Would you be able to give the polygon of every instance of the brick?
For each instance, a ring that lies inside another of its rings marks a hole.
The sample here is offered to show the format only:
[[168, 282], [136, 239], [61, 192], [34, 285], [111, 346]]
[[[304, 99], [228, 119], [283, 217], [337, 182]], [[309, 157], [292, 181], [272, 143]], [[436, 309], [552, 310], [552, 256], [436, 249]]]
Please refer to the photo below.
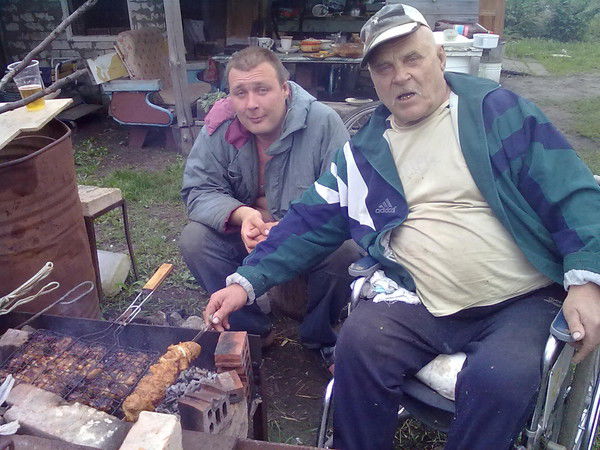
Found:
[[222, 332], [219, 337], [215, 352], [215, 362], [224, 361], [237, 361], [242, 362], [244, 347], [247, 343], [247, 332]]
[[207, 385], [215, 387], [227, 393], [230, 403], [237, 403], [242, 400], [242, 399], [245, 394], [245, 388], [240, 377], [236, 371], [234, 370], [221, 373], [218, 373], [214, 381], [204, 383], [203, 386]]

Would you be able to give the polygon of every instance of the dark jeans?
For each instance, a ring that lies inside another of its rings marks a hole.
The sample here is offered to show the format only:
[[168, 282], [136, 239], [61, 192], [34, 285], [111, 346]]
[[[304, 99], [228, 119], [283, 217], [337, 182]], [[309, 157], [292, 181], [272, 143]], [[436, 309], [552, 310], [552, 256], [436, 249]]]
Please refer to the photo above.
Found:
[[541, 375], [541, 360], [550, 325], [559, 308], [549, 297], [562, 301], [566, 293], [559, 285], [553, 285], [493, 306], [473, 308], [446, 317], [433, 317], [422, 304], [360, 302], [343, 326], [336, 347], [334, 398], [334, 447], [342, 449], [382, 449], [391, 448], [397, 424], [397, 412], [402, 399], [404, 379], [413, 375], [439, 354], [451, 354], [461, 351], [467, 354], [465, 366], [458, 376], [456, 388], [456, 415], [449, 432], [446, 449], [507, 449], [527, 420], [539, 387]]
[[[349, 299], [351, 277], [346, 270], [350, 264], [361, 257], [359, 248], [352, 241], [348, 241], [322, 262], [307, 272], [308, 298], [306, 314], [299, 330], [301, 341], [318, 346], [327, 346], [335, 344], [336, 335], [331, 326], [337, 322], [341, 310]], [[198, 222], [190, 222], [183, 230], [180, 241], [180, 245], [184, 260], [200, 285], [210, 294], [225, 287], [225, 278], [235, 271], [247, 254], [239, 234], [222, 234]], [[254, 303], [231, 314], [230, 323], [232, 330], [243, 330], [263, 336], [269, 333], [272, 327], [271, 319]]]

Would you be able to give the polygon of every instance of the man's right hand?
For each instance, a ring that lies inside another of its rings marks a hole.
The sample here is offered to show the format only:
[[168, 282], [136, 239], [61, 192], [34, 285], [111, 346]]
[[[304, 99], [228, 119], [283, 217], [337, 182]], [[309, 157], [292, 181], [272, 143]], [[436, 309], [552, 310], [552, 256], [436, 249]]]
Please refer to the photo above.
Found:
[[217, 331], [224, 331], [230, 328], [228, 318], [231, 313], [240, 309], [246, 304], [247, 294], [241, 285], [237, 284], [233, 284], [212, 294], [203, 314], [205, 324], [209, 327], [211, 327]]

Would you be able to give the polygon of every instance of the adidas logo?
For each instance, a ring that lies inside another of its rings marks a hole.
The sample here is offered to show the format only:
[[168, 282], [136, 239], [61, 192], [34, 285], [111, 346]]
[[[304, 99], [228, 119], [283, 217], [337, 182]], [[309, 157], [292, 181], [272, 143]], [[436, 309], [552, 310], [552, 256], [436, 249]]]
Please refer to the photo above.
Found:
[[388, 214], [395, 213], [396, 211], [396, 206], [393, 206], [389, 199], [385, 199], [375, 210], [375, 213], [382, 214]]

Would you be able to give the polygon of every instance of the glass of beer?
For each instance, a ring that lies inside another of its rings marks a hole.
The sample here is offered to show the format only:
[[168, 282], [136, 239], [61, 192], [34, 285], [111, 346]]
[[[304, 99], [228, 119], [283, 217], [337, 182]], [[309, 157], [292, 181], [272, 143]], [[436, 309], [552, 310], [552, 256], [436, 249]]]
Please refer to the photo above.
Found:
[[[30, 64], [17, 74], [13, 78], [17, 86], [21, 96], [24, 99], [43, 89], [43, 84], [39, 67], [39, 61], [33, 59]], [[31, 111], [35, 111], [43, 109], [45, 105], [45, 99], [42, 97], [26, 105], [27, 110]], [[9, 65], [7, 69], [11, 70], [17, 66], [20, 62], [16, 62]]]

